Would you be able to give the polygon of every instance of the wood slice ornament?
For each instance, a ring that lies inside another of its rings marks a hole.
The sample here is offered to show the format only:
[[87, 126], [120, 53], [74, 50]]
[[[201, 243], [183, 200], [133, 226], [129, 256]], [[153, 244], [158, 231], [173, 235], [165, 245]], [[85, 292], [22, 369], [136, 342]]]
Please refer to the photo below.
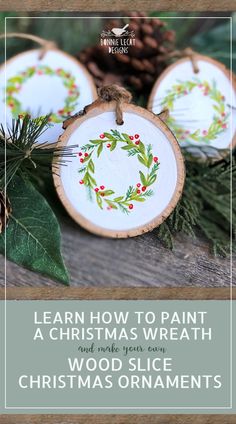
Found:
[[31, 35], [25, 34], [13, 34], [7, 35], [22, 38], [29, 38], [41, 44], [42, 48], [26, 51], [13, 57], [0, 67], [0, 121], [10, 127], [12, 123], [12, 118], [23, 117], [26, 113], [30, 114], [33, 119], [43, 115], [51, 114], [50, 121], [50, 126], [46, 133], [41, 136], [39, 140], [41, 143], [46, 141], [53, 142], [57, 140], [62, 131], [62, 122], [80, 108], [93, 101], [96, 97], [96, 89], [92, 79], [85, 67], [70, 55], [56, 48], [53, 43]]
[[122, 238], [135, 236], [153, 229], [166, 219], [176, 205], [182, 192], [185, 174], [183, 158], [177, 141], [172, 133], [163, 121], [152, 113], [142, 108], [128, 103], [131, 98], [130, 94], [125, 90], [116, 86], [107, 86], [99, 90], [99, 99], [87, 107], [84, 112], [65, 122], [65, 131], [59, 141], [59, 145], [70, 146], [79, 145], [74, 150], [75, 155], [67, 166], [62, 166], [54, 171], [54, 180], [57, 192], [63, 204], [73, 219], [82, 226], [93, 233], [104, 236]]
[[169, 115], [166, 121], [167, 125], [171, 128], [182, 147], [186, 147], [190, 146], [203, 148], [226, 149], [226, 150], [236, 145], [236, 122], [235, 117], [236, 95], [236, 86], [229, 70], [222, 64], [206, 56], [195, 53], [190, 57], [186, 57], [179, 60], [165, 70], [156, 82], [151, 93], [148, 104], [148, 109], [158, 114], [163, 109], [169, 109]]

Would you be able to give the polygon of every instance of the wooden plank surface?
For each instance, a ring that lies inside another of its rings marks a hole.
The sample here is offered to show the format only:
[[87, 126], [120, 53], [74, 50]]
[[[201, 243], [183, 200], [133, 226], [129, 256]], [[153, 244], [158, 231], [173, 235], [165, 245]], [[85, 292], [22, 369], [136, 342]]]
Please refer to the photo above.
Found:
[[66, 2], [61, 0], [24, 0], [24, 2], [19, 2], [19, 0], [11, 0], [10, 2], [5, 0], [0, 0], [0, 10], [25, 11], [46, 11], [50, 10], [71, 11], [116, 11], [127, 10], [125, 11], [146, 10], [155, 10], [170, 11], [174, 10], [185, 11], [207, 11], [205, 10], [226, 11], [235, 10], [235, 0], [196, 0], [193, 4], [193, 0], [183, 0], [180, 2], [177, 0], [139, 0], [138, 2], [135, 0], [121, 0], [118, 2], [113, 2], [110, 0], [67, 0]]
[[[105, 286], [134, 287], [174, 287], [185, 286], [208, 287], [230, 287], [230, 263], [229, 259], [216, 258], [210, 254], [208, 244], [203, 240], [198, 238], [194, 239], [181, 235], [177, 236], [174, 252], [164, 248], [157, 239], [155, 231], [133, 238], [116, 240], [99, 237], [89, 233], [81, 228], [68, 217], [64, 217], [62, 226], [63, 252], [71, 277], [71, 286], [78, 287], [100, 287]], [[57, 287], [61, 284], [24, 269], [7, 261], [7, 287], [19, 286], [48, 287]], [[0, 255], [0, 269], [4, 270], [4, 258]], [[0, 286], [4, 287], [4, 277], [1, 271]], [[233, 275], [235, 282], [235, 268]]]
[[[167, 300], [229, 300], [231, 297], [231, 290], [228, 288], [210, 288], [182, 287], [181, 289], [172, 287], [164, 288], [136, 288], [135, 290], [132, 288], [102, 288], [98, 291], [97, 288], [57, 288], [56, 290], [53, 288], [36, 288], [28, 287], [23, 290], [19, 287], [13, 287], [6, 290], [6, 296], [7, 300], [71, 300], [90, 300], [94, 299], [99, 300], [106, 300], [110, 299], [117, 300]], [[5, 299], [5, 289], [1, 288], [0, 291], [0, 300]], [[232, 299], [236, 300], [236, 288], [233, 288], [232, 293]]]
[[39, 415], [4, 415], [0, 416], [0, 423], [3, 424], [57, 424], [129, 424], [146, 424], [144, 423], [153, 424], [235, 424], [235, 415], [161, 415], [137, 415], [132, 414], [128, 415], [76, 415]]

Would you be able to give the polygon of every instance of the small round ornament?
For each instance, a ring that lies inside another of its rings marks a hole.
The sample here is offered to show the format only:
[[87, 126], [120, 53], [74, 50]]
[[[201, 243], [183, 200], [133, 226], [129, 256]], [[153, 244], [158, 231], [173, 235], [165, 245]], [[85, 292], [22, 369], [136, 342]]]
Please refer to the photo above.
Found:
[[80, 108], [93, 101], [96, 97], [96, 89], [92, 79], [85, 67], [70, 55], [54, 47], [50, 47], [45, 50], [37, 49], [26, 51], [13, 57], [0, 67], [0, 122], [4, 123], [6, 121], [7, 126], [11, 126], [12, 118], [23, 117], [27, 112], [33, 118], [44, 115], [51, 114], [50, 119], [50, 126], [46, 133], [39, 138], [40, 143], [47, 141], [52, 142], [57, 141], [59, 135], [62, 131], [62, 122]]
[[197, 63], [197, 73], [190, 58], [184, 58], [177, 61], [166, 69], [156, 82], [151, 93], [148, 104], [148, 109], [158, 114], [163, 109], [169, 109], [169, 115], [166, 121], [167, 125], [171, 128], [182, 147], [195, 146], [201, 146], [219, 149], [228, 149], [236, 144], [236, 125], [235, 116], [236, 94], [236, 85], [232, 80], [230, 71], [222, 64], [208, 57], [197, 54], [194, 54], [194, 62]]
[[[70, 146], [79, 145], [74, 150], [75, 155], [67, 166], [62, 166], [54, 174], [54, 181], [59, 197], [67, 210], [74, 220], [89, 231], [103, 236], [124, 238], [138, 235], [151, 230], [162, 222], [171, 212], [177, 203], [182, 192], [185, 174], [183, 159], [179, 146], [175, 138], [163, 121], [152, 113], [140, 107], [126, 103], [122, 103], [122, 116], [120, 116], [120, 107], [119, 100], [103, 101], [98, 100], [88, 107], [84, 115], [75, 117], [60, 138], [59, 145]], [[116, 119], [119, 114], [119, 120], [122, 125], [117, 124]]]

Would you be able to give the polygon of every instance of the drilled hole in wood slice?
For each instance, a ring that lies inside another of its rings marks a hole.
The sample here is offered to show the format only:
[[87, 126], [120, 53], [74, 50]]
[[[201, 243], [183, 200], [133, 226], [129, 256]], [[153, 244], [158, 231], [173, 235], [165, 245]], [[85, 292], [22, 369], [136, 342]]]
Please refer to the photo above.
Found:
[[173, 135], [162, 121], [146, 110], [132, 105], [124, 105], [124, 124], [121, 129], [115, 122], [115, 102], [90, 109], [86, 115], [75, 120], [67, 129], [60, 140], [65, 145], [80, 145], [75, 151], [76, 155], [67, 167], [61, 167], [59, 176], [54, 176], [55, 183], [59, 196], [70, 215], [80, 224], [90, 231], [101, 235], [113, 237], [128, 237], [137, 235], [152, 229], [162, 222], [163, 213], [167, 216], [174, 208], [180, 196], [184, 181], [184, 168], [182, 155], [177, 142]]

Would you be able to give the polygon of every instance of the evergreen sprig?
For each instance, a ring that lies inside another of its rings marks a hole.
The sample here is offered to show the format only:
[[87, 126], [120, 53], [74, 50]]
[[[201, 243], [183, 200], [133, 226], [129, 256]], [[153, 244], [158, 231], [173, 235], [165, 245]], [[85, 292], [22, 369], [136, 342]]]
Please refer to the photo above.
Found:
[[28, 114], [23, 117], [12, 121], [12, 127], [4, 128], [2, 124], [0, 127], [0, 189], [2, 189], [10, 183], [15, 174], [25, 174], [34, 180], [38, 177], [48, 176], [51, 173], [52, 161], [54, 161], [55, 170], [61, 164], [66, 164], [68, 158], [74, 156], [73, 151], [74, 146], [66, 147], [58, 146], [57, 143], [39, 142], [39, 138], [50, 126], [49, 120], [50, 115], [32, 119]]
[[216, 163], [211, 164], [211, 159], [202, 163], [198, 163], [191, 158], [188, 151], [186, 154], [186, 180], [182, 198], [172, 213], [164, 223], [156, 230], [159, 239], [163, 242], [166, 247], [172, 249], [174, 245], [174, 237], [176, 233], [183, 232], [190, 236], [194, 237], [197, 230], [202, 232], [209, 242], [214, 255], [227, 256], [231, 248], [231, 224], [233, 221], [233, 230], [236, 220], [236, 209], [235, 194], [232, 189], [236, 183], [236, 162], [234, 154], [231, 161], [230, 155]]

